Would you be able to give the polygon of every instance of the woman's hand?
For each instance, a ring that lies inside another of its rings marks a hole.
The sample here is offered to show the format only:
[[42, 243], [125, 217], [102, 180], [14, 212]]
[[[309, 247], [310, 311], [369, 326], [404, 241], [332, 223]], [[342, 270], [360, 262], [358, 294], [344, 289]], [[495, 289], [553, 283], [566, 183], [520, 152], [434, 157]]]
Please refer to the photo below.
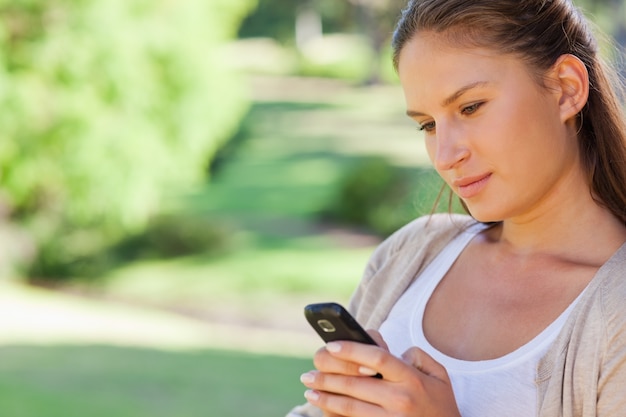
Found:
[[[308, 401], [323, 410], [326, 417], [381, 417], [385, 416], [404, 417], [460, 417], [448, 375], [444, 367], [418, 348], [410, 348], [400, 359], [390, 354], [385, 348], [352, 342], [343, 341], [329, 343], [315, 354], [314, 361], [317, 370], [302, 374], [301, 381], [310, 389], [304, 394]], [[383, 379], [371, 378], [378, 373], [383, 374]], [[381, 340], [380, 335], [374, 334], [375, 339]]]

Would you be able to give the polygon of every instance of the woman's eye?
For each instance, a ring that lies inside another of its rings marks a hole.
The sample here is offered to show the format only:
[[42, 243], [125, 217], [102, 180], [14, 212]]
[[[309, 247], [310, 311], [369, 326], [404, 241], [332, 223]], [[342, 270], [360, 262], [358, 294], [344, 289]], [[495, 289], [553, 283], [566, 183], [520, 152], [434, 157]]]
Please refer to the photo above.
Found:
[[484, 103], [480, 102], [467, 106], [463, 108], [462, 107], [461, 113], [466, 115], [470, 115], [476, 112]]
[[433, 121], [431, 122], [429, 122], [421, 124], [418, 126], [418, 130], [421, 131], [426, 132], [430, 132], [434, 130], [435, 128], [435, 122]]

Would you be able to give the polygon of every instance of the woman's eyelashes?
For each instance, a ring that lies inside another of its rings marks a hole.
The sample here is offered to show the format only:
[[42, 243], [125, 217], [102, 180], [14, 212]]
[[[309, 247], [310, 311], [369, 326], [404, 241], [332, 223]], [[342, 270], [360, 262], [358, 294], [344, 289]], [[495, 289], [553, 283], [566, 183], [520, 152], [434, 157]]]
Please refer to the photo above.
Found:
[[435, 128], [435, 122], [433, 121], [429, 121], [431, 122], [420, 123], [418, 127], [418, 131], [429, 132], [433, 131]]
[[477, 102], [470, 105], [466, 106], [462, 108], [461, 113], [465, 115], [470, 115], [476, 112], [484, 103], [485, 102]]
[[[468, 116], [472, 115], [478, 111], [486, 102], [477, 102], [470, 105], [462, 107], [460, 111], [461, 115]], [[430, 121], [426, 122], [419, 123], [417, 130], [423, 132], [430, 132], [434, 131], [436, 126], [435, 121]]]

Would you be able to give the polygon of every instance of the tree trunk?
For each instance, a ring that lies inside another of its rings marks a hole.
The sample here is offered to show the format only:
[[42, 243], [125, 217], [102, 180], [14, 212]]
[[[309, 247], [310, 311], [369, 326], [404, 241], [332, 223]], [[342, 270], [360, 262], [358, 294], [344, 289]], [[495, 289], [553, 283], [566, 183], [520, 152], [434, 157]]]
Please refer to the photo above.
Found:
[[323, 35], [322, 22], [321, 16], [315, 8], [312, 0], [304, 0], [296, 12], [295, 31], [296, 44], [298, 49], [302, 50], [307, 43], [322, 36]]

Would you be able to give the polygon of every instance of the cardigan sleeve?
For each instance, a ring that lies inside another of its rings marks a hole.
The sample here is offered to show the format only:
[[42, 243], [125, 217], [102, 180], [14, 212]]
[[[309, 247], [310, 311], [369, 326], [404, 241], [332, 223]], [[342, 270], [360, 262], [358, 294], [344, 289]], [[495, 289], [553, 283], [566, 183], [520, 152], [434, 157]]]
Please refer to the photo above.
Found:
[[[624, 391], [626, 386], [626, 302], [626, 285], [619, 285], [607, 286], [603, 288], [603, 315], [605, 319], [604, 351], [600, 359], [601, 363], [598, 377], [597, 410], [597, 417], [607, 417], [626, 416], [626, 396]], [[618, 280], [622, 282], [626, 281], [626, 272], [615, 271], [615, 275], [619, 276]]]
[[544, 417], [560, 416], [565, 417], [611, 417], [626, 416], [626, 397], [623, 390], [626, 385], [626, 295], [626, 244], [624, 244], [609, 261], [602, 266], [587, 288], [557, 339], [540, 362], [537, 373], [539, 416]]

